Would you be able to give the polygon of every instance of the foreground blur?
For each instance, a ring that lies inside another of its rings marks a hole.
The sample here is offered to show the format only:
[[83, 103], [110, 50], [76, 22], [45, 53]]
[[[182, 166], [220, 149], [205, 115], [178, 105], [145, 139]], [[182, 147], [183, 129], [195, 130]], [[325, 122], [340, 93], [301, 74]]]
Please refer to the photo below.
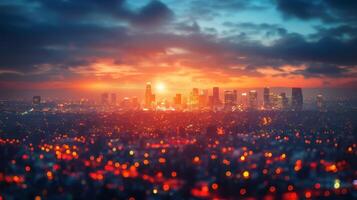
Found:
[[189, 199], [352, 199], [357, 197], [357, 145], [356, 141], [357, 125], [355, 112], [320, 112], [314, 111], [292, 112], [288, 111], [224, 112], [132, 112], [121, 113], [83, 113], [79, 114], [34, 112], [25, 115], [9, 112], [0, 114], [0, 199]]

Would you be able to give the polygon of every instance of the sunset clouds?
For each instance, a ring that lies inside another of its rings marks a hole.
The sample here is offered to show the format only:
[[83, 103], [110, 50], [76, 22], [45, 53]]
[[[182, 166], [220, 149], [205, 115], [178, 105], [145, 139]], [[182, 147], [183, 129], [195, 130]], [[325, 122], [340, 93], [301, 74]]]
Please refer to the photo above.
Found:
[[82, 87], [83, 83], [88, 83], [111, 87], [141, 88], [146, 81], [162, 80], [182, 88], [189, 88], [194, 85], [198, 86], [219, 84], [225, 87], [289, 86], [294, 85], [305, 87], [355, 87], [357, 73], [357, 17], [353, 9], [357, 10], [357, 5], [353, 0], [333, 1], [307, 1], [303, 0], [285, 1], [272, 0], [236, 1], [173, 1], [85, 0], [50, 1], [42, 0], [4, 0], [0, 4], [0, 86], [20, 88], [31, 84], [35, 88], [44, 83], [61, 88]]

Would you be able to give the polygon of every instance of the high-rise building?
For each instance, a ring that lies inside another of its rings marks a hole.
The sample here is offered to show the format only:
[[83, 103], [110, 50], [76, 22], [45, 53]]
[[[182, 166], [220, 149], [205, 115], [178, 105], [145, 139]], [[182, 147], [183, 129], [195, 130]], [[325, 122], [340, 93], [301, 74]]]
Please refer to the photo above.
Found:
[[285, 92], [281, 92], [283, 93], [280, 93], [281, 101], [281, 108], [284, 110], [288, 109], [288, 99]]
[[320, 111], [324, 111], [325, 109], [325, 105], [323, 95], [320, 94], [316, 96], [316, 105], [318, 110]]
[[258, 95], [256, 90], [253, 90], [249, 91], [249, 108], [252, 109], [257, 109], [258, 107]]
[[220, 102], [219, 93], [219, 87], [213, 87], [213, 93], [212, 97], [213, 105], [214, 107], [219, 106]]
[[145, 96], [145, 106], [146, 108], [150, 108], [152, 107], [154, 102], [155, 102], [155, 96], [152, 92], [151, 83], [149, 82], [148, 81], [146, 85]]
[[103, 93], [101, 96], [101, 104], [104, 105], [108, 105], [109, 103], [109, 94], [107, 93]]
[[131, 107], [136, 110], [140, 108], [140, 104], [138, 99], [135, 95], [133, 98], [132, 96], [131, 103]]
[[234, 92], [232, 91], [227, 90], [225, 91], [224, 92], [224, 105], [225, 109], [232, 109], [232, 106], [236, 105], [235, 104], [235, 99]]
[[292, 88], [292, 103], [291, 101], [292, 110], [297, 111], [301, 111], [303, 108], [303, 98], [302, 89], [300, 88]]
[[110, 101], [111, 105], [116, 105], [117, 103], [117, 97], [115, 93], [113, 93], [112, 92]]
[[41, 104], [41, 96], [33, 96], [32, 102], [34, 105], [38, 105]]
[[270, 109], [271, 107], [270, 91], [270, 89], [266, 87], [263, 89], [263, 98], [264, 108], [266, 109]]
[[194, 88], [192, 89], [191, 98], [191, 104], [193, 107], [197, 107], [199, 102], [199, 90], [198, 88]]
[[246, 92], [245, 92], [241, 94], [241, 108], [245, 110], [246, 108], [247, 110], [248, 104], [248, 96]]
[[174, 100], [174, 104], [177, 105], [181, 105], [182, 103], [182, 95], [178, 93], [178, 94], [175, 95]]
[[235, 106], [236, 105], [238, 104], [238, 95], [237, 90], [233, 90], [233, 98], [234, 96], [233, 100]]
[[201, 89], [199, 96], [199, 101], [198, 99], [199, 103], [199, 107], [201, 107], [202, 108], [207, 106], [208, 102], [208, 91], [207, 89], [203, 89], [202, 91]]

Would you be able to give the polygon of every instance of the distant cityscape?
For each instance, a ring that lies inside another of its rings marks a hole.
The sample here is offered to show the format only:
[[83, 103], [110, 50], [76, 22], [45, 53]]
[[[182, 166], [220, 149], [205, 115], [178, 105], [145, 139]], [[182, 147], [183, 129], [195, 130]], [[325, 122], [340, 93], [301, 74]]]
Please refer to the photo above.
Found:
[[[299, 111], [312, 109], [322, 111], [327, 111], [326, 100], [322, 94], [318, 94], [313, 100], [309, 102], [310, 107], [306, 109], [306, 104], [304, 101], [303, 89], [297, 87], [291, 88], [291, 93], [281, 92], [272, 92], [270, 88], [265, 87], [261, 95], [257, 90], [249, 90], [246, 92], [239, 92], [236, 90], [222, 90], [218, 87], [214, 87], [210, 90], [206, 89], [193, 88], [188, 94], [177, 93], [170, 98], [158, 98], [150, 82], [145, 85], [144, 98], [140, 99], [136, 96], [130, 98], [126, 97], [119, 99], [117, 93], [104, 92], [98, 97], [99, 101], [91, 101], [87, 99], [81, 99], [78, 103], [68, 102], [52, 102], [44, 101], [42, 96], [37, 95], [32, 97], [32, 107], [40, 109], [62, 111], [71, 106], [71, 110], [76, 110], [76, 105], [81, 107], [86, 106], [85, 110], [108, 111], [112, 111], [117, 109], [122, 110], [141, 110], [146, 111], [150, 110], [165, 111], [223, 111], [227, 112], [248, 111]], [[258, 97], [263, 100], [258, 101]]]

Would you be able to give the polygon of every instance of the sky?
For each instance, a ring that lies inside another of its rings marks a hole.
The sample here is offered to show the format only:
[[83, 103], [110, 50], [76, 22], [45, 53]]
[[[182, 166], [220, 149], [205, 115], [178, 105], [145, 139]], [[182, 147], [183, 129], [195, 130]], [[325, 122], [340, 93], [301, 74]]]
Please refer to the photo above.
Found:
[[225, 88], [298, 87], [309, 88], [357, 88], [357, 1], [353, 0], [193, 0], [55, 0], [1, 0], [0, 5], [0, 89], [3, 96], [7, 93], [28, 94], [34, 91], [62, 91], [57, 94], [63, 96], [63, 91], [87, 94], [92, 92], [113, 91], [139, 91], [145, 89], [145, 83], [162, 84], [171, 92], [186, 91], [194, 87], [207, 88], [218, 86]]

